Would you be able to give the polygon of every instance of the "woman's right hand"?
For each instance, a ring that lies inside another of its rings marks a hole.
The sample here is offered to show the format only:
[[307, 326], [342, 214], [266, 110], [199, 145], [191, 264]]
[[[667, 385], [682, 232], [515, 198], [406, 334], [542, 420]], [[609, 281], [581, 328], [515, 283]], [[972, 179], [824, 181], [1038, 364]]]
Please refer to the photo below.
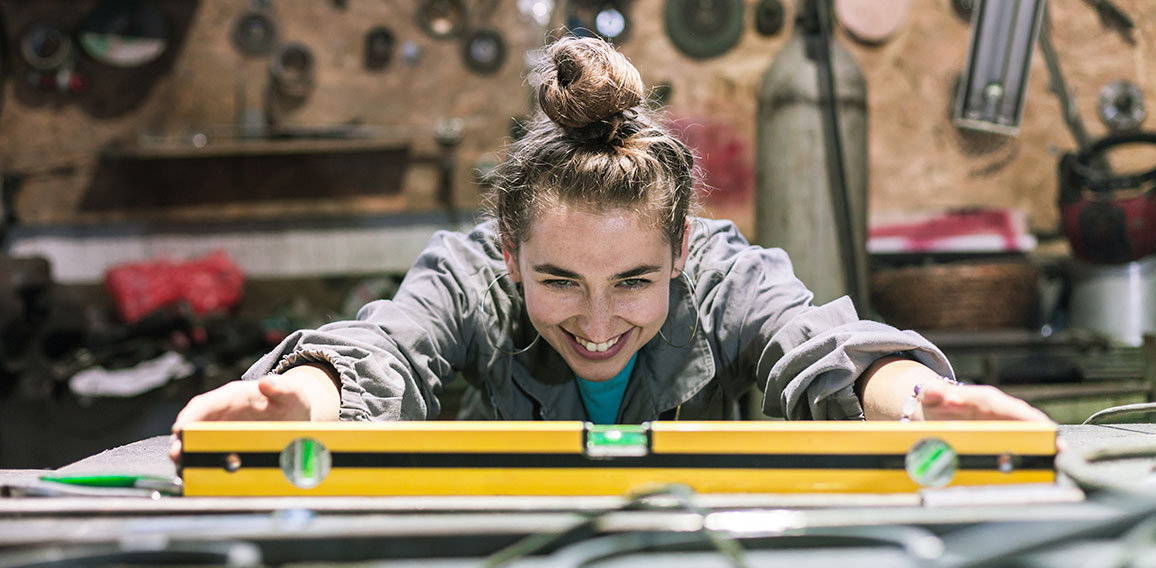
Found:
[[200, 421], [248, 421], [255, 420], [286, 421], [337, 420], [340, 406], [340, 396], [329, 374], [318, 366], [302, 366], [293, 368], [280, 375], [267, 375], [255, 381], [234, 381], [192, 398], [178, 415], [173, 425], [170, 457], [176, 462], [181, 452], [180, 433], [187, 424]]

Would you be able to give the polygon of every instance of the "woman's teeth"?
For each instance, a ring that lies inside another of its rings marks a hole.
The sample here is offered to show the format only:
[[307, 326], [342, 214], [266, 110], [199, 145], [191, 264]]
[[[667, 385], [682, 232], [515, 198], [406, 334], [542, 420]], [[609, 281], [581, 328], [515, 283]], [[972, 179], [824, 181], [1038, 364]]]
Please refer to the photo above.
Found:
[[621, 336], [615, 337], [605, 342], [599, 343], [590, 342], [578, 336], [574, 336], [576, 341], [587, 350], [593, 352], [603, 352], [615, 345]]

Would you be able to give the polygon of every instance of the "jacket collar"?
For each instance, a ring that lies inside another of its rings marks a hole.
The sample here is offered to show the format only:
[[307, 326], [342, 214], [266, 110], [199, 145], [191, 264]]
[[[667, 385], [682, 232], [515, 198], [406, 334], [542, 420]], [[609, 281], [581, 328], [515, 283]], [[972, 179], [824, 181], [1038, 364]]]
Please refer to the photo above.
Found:
[[625, 424], [657, 419], [662, 412], [676, 408], [689, 400], [716, 376], [714, 359], [698, 307], [699, 299], [693, 297], [685, 277], [671, 280], [670, 308], [668, 318], [661, 331], [673, 345], [657, 336], [641, 349], [631, 383], [625, 396], [621, 418]]

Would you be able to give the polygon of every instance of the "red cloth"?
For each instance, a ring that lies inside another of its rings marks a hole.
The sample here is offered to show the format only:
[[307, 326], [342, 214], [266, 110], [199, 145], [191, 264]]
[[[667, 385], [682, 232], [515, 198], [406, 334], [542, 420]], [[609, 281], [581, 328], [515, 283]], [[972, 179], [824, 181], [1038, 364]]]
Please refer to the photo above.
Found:
[[175, 262], [163, 259], [140, 263], [123, 264], [112, 268], [106, 274], [105, 285], [115, 301], [119, 314], [124, 321], [133, 323], [162, 307], [186, 302], [195, 314], [202, 315], [207, 313], [228, 311], [238, 303], [242, 295], [244, 274], [224, 251], [216, 251], [203, 257], [184, 262]]
[[977, 209], [912, 215], [905, 221], [885, 223], [873, 220], [868, 231], [868, 251], [872, 253], [951, 252], [1004, 252], [1027, 251], [1035, 248], [1037, 239], [1028, 232], [1026, 216], [1023, 212], [1009, 209]]

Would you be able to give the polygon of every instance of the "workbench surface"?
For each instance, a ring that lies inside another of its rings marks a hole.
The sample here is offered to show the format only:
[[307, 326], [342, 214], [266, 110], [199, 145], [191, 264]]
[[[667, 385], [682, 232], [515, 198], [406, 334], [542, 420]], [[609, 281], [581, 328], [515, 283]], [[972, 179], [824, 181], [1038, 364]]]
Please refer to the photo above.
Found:
[[[1121, 554], [1156, 550], [1151, 538], [1124, 538], [1144, 519], [1156, 518], [1156, 489], [1149, 489], [1153, 459], [1141, 457], [1096, 464], [1099, 472], [1123, 486], [1147, 493], [1122, 496], [1114, 491], [1083, 492], [1066, 478], [1056, 485], [942, 489], [895, 495], [686, 495], [675, 491], [638, 499], [623, 497], [388, 497], [204, 498], [160, 497], [141, 490], [77, 490], [77, 495], [24, 497], [49, 470], [0, 470], [0, 485], [7, 496], [0, 498], [0, 566], [42, 565], [50, 559], [108, 557], [119, 563], [139, 560], [223, 563], [275, 564], [301, 562], [335, 565], [350, 562], [440, 559], [438, 566], [472, 565], [503, 548], [536, 536], [543, 544], [538, 554], [513, 563], [518, 566], [556, 565], [567, 554], [587, 553], [595, 543], [617, 542], [611, 565], [735, 565], [724, 541], [741, 545], [746, 564], [827, 565], [855, 557], [858, 564], [951, 566], [1018, 555], [1040, 565], [1079, 566], [1096, 559], [1108, 547], [1125, 546]], [[176, 468], [168, 457], [169, 437], [159, 436], [109, 450], [51, 472], [58, 474], [123, 474], [173, 476]], [[1070, 453], [1156, 441], [1156, 424], [1060, 426], [1060, 435]]]

